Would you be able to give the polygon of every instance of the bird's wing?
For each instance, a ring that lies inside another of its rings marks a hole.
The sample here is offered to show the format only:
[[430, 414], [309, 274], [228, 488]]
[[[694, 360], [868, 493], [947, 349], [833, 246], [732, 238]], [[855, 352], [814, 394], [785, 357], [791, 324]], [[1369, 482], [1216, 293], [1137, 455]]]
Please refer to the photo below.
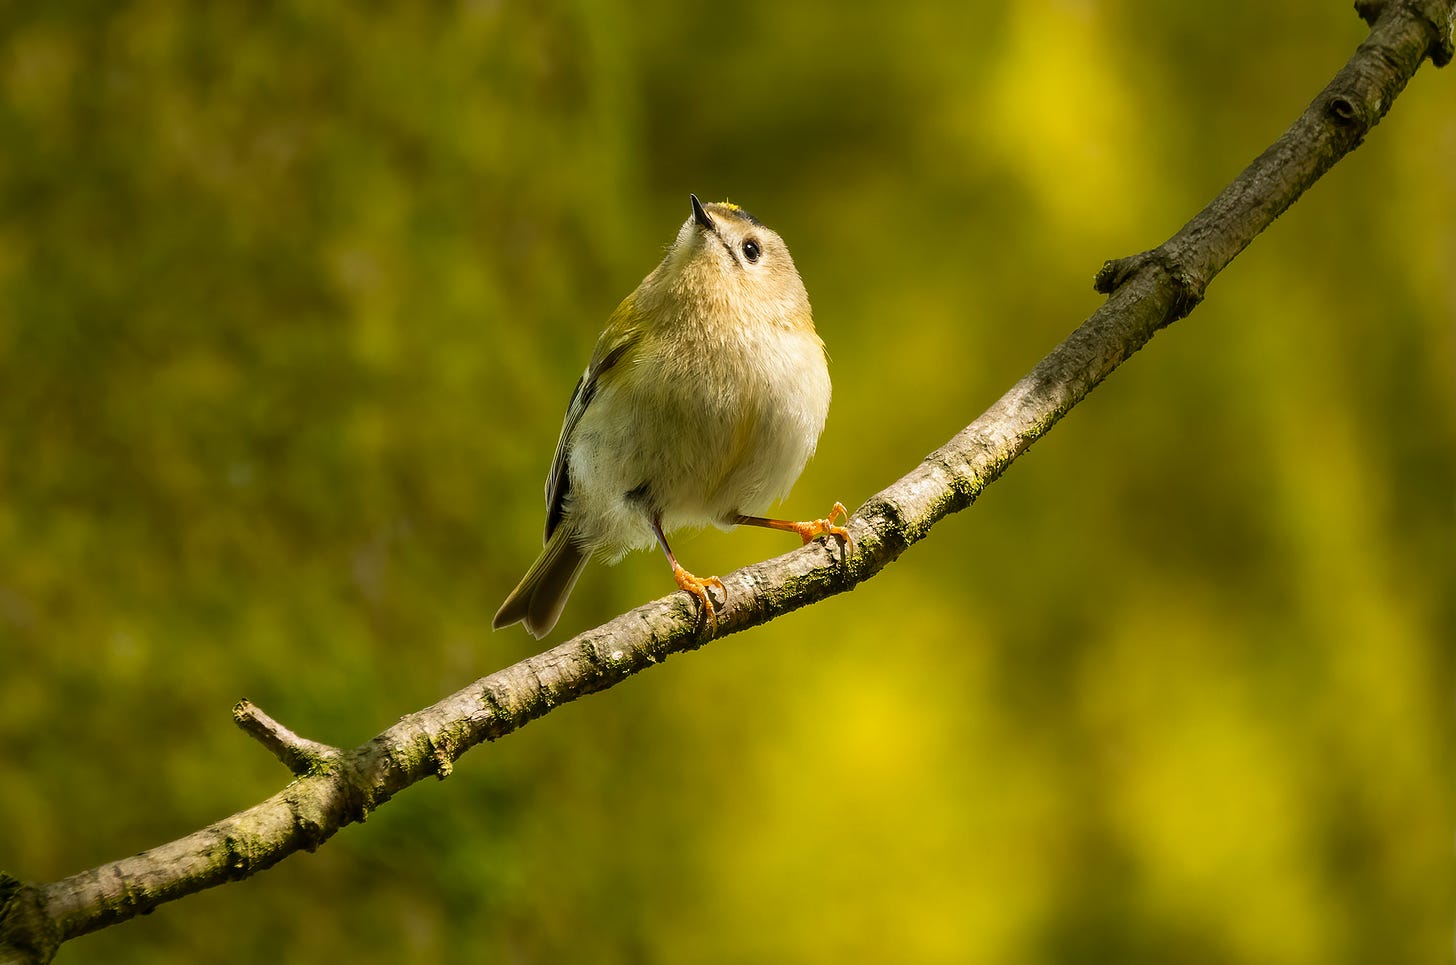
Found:
[[584, 373], [577, 383], [568, 406], [545, 488], [547, 511], [544, 539], [548, 540], [563, 518], [565, 501], [571, 489], [568, 464], [568, 455], [571, 439], [581, 418], [599, 389], [603, 377], [628, 355], [640, 340], [641, 328], [636, 324], [630, 297], [618, 307], [596, 344], [592, 357]]

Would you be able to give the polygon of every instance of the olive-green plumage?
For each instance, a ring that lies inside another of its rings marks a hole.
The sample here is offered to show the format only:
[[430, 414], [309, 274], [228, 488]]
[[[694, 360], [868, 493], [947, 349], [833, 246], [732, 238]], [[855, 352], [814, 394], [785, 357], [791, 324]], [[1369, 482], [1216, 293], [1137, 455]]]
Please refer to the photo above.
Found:
[[[823, 345], [815, 331], [807, 293], [782, 238], [734, 204], [700, 204], [694, 196], [693, 209], [662, 261], [613, 312], [570, 401], [546, 484], [545, 549], [494, 617], [497, 628], [521, 621], [538, 638], [552, 629], [583, 566], [594, 554], [617, 560], [627, 551], [659, 544], [672, 562], [679, 586], [697, 595], [711, 624], [714, 608], [702, 585], [721, 583], [697, 579], [677, 565], [664, 534], [683, 527], [750, 523], [791, 528], [818, 524], [781, 524], [756, 517], [789, 492], [815, 448], [827, 415], [831, 391]], [[812, 534], [843, 531], [825, 524]]]

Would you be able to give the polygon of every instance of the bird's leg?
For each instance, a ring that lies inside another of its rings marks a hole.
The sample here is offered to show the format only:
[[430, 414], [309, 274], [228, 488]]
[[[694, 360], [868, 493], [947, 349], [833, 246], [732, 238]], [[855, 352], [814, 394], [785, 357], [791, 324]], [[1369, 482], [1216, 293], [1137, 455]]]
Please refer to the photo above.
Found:
[[701, 579], [688, 572], [677, 561], [667, 541], [658, 516], [654, 515], [651, 519], [651, 524], [657, 540], [671, 565], [676, 582], [680, 589], [688, 592], [698, 599], [702, 605], [707, 630], [711, 635], [716, 633], [716, 612], [711, 598], [706, 588], [711, 585], [726, 595], [726, 591], [721, 580], [717, 576]]
[[836, 517], [848, 523], [848, 513], [842, 503], [836, 502], [831, 509], [826, 518], [803, 522], [798, 522], [743, 515], [736, 516], [734, 521], [739, 524], [757, 526], [791, 532], [798, 534], [805, 544], [820, 536], [827, 535], [843, 540], [847, 553], [853, 553], [855, 546], [853, 538], [844, 526], [835, 524]]

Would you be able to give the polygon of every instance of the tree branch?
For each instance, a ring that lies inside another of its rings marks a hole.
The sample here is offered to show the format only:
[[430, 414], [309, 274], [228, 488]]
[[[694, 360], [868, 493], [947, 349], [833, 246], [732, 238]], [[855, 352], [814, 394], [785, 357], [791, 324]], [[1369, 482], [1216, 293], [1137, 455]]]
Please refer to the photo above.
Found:
[[237, 725], [260, 742], [297, 776], [302, 776], [325, 769], [340, 758], [342, 752], [337, 748], [301, 737], [288, 728], [276, 721], [246, 698], [234, 705], [233, 716]]
[[[854, 586], [880, 572], [947, 515], [962, 510], [1071, 408], [1164, 326], [1192, 311], [1215, 276], [1375, 125], [1426, 57], [1441, 66], [1451, 59], [1454, 0], [1362, 1], [1355, 5], [1373, 29], [1348, 62], [1289, 129], [1198, 215], [1156, 249], [1106, 263], [1094, 284], [1110, 298], [991, 408], [901, 479], [868, 500], [848, 523], [859, 551], [843, 560], [837, 548], [816, 543], [724, 577], [728, 600], [718, 619], [719, 636], [740, 631]], [[613, 685], [676, 654], [708, 643], [691, 600], [673, 593], [481, 680], [394, 725], [367, 743], [345, 751], [299, 737], [245, 700], [234, 709], [235, 720], [295, 773], [297, 779], [265, 801], [170, 843], [57, 881], [33, 885], [0, 873], [0, 963], [48, 963], [62, 942], [150, 911], [165, 902], [256, 873], [300, 850], [310, 850], [426, 776], [447, 777], [456, 758], [474, 746], [510, 733], [564, 703]]]

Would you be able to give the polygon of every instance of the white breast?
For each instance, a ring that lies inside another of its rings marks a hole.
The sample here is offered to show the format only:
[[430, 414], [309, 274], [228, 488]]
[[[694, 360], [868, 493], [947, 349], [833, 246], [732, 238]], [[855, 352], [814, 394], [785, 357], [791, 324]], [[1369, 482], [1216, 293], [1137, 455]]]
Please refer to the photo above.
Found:
[[654, 545], [648, 510], [660, 511], [665, 530], [710, 524], [729, 526], [735, 514], [761, 515], [789, 492], [814, 450], [827, 416], [831, 388], [822, 344], [814, 333], [773, 326], [736, 326], [714, 344], [701, 344], [686, 352], [679, 341], [670, 353], [643, 352], [624, 364], [653, 367], [647, 377], [618, 377], [602, 388], [581, 419], [570, 452], [571, 494], [569, 512], [579, 529], [583, 543], [618, 557], [627, 550]]

